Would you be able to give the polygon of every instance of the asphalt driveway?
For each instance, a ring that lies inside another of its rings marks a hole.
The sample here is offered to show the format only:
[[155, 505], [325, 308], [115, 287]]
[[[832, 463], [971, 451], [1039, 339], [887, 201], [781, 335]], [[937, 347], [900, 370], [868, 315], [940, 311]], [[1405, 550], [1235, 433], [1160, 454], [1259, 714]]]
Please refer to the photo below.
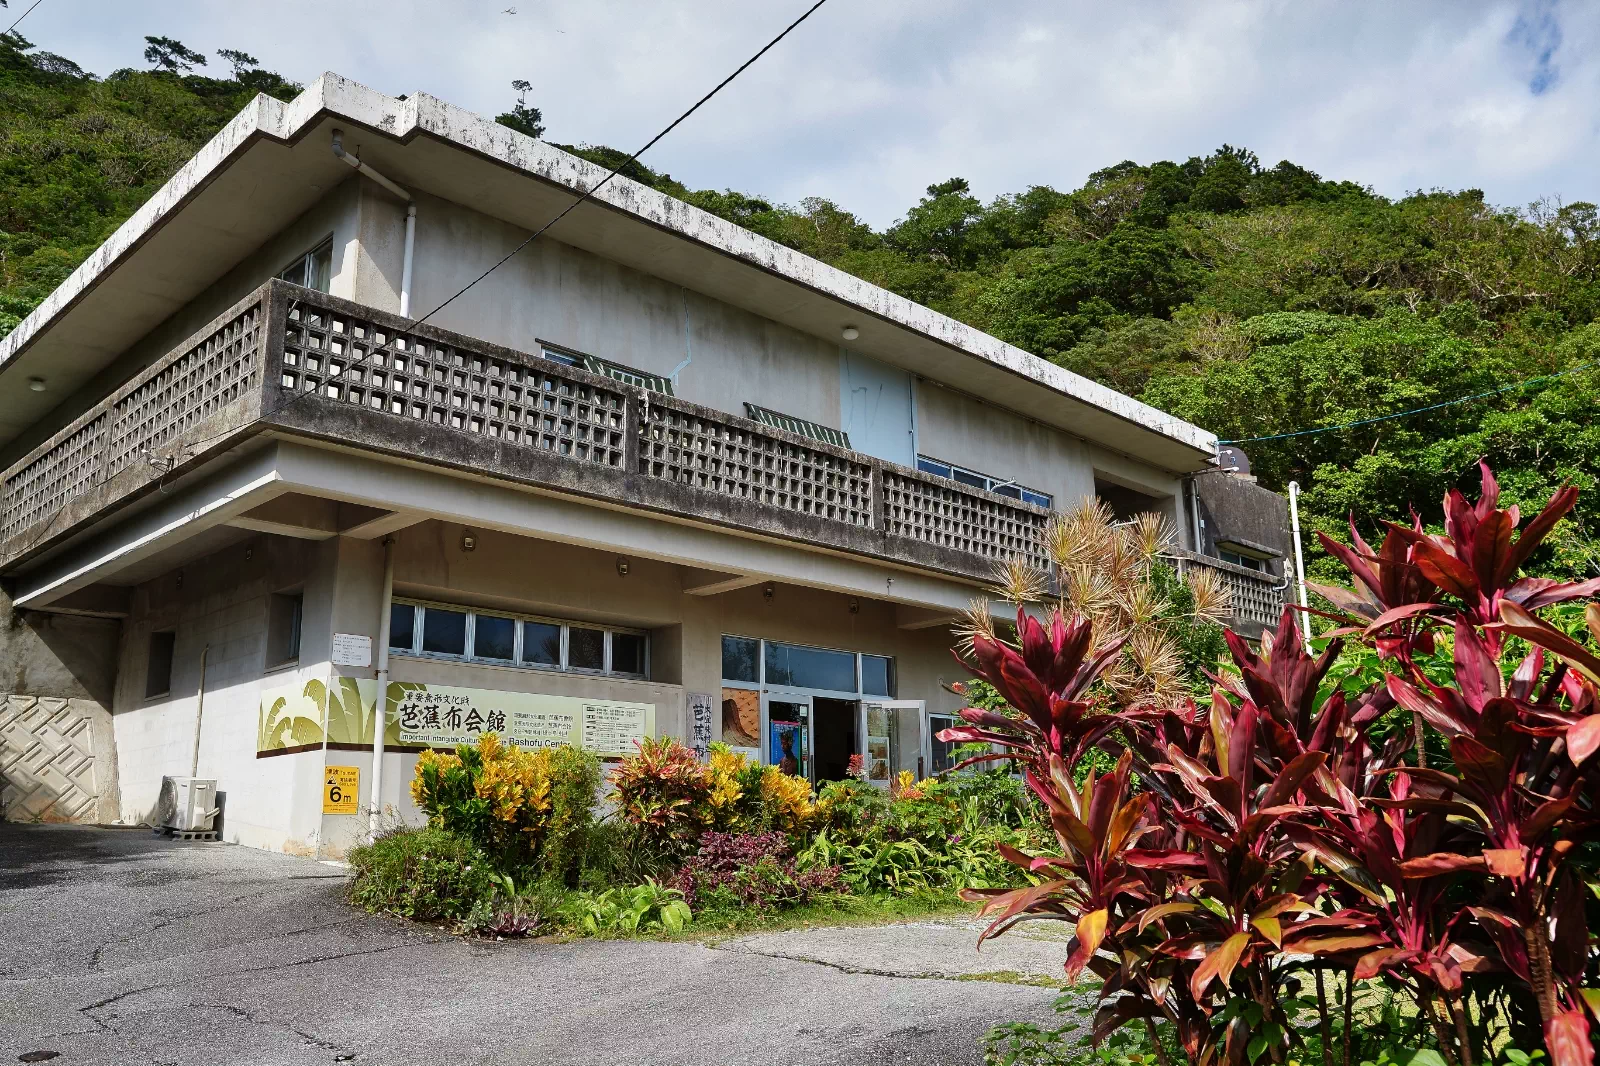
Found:
[[355, 911], [342, 902], [343, 870], [316, 862], [219, 844], [183, 844], [154, 838], [148, 831], [0, 825], [0, 1063], [114, 1064], [505, 1063], [667, 1064], [977, 1063], [979, 1037], [997, 1019], [1051, 1019], [1052, 990], [1016, 983], [1018, 975], [1057, 975], [1065, 950], [1059, 941], [1012, 936], [977, 953], [971, 922], [932, 922], [872, 929], [822, 929], [758, 935], [715, 945], [622, 941], [488, 943], [456, 938]]

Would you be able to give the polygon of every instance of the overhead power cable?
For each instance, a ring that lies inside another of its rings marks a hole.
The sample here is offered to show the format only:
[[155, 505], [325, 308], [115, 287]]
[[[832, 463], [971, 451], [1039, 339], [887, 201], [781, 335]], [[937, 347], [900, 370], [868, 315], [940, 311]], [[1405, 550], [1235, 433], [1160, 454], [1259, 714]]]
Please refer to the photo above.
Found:
[[634, 162], [645, 152], [692, 115], [820, 8], [828, 0], [818, 0], [781, 32], [655, 136], [548, 222], [533, 233], [510, 252], [476, 278], [425, 315], [411, 323], [413, 327], [423, 323], [487, 277], [609, 183], [625, 167]]
[[1492, 397], [1591, 369], [1600, 366], [1600, 361], [1593, 361], [1548, 374], [1535, 376], [1500, 388], [1411, 409], [1335, 425], [1262, 436], [1218, 441], [1218, 445], [1233, 445], [1296, 438], [1341, 431], [1371, 424], [1398, 419]]
[[[454, 294], [424, 315], [411, 321], [405, 329], [410, 330], [424, 323], [498, 269], [594, 195], [627, 167], [691, 116], [746, 70], [754, 64], [825, 4], [828, 0], [816, 0], [802, 14], [640, 148], [611, 170], [598, 182], [587, 189], [555, 216], [531, 234], [510, 252]], [[39, 544], [74, 497], [70, 495], [53, 513], [27, 550]], [[276, 410], [280, 414], [294, 404], [317, 392], [303, 389]], [[232, 432], [228, 431], [185, 444], [185, 451], [191, 451]], [[361, 366], [376, 353], [374, 348], [346, 368], [346, 373]], [[35, 0], [35, 7], [43, 0]]]
[[9, 36], [16, 28], [43, 0], [34, 0], [34, 3], [27, 8], [11, 25], [5, 32], [5, 36]]

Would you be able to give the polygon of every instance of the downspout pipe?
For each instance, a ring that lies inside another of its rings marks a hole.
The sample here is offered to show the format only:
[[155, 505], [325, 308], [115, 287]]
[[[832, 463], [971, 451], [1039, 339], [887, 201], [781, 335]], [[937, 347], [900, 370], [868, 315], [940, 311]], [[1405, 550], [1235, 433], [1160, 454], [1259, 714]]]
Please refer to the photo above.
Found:
[[203, 710], [206, 682], [206, 673], [209, 644], [206, 644], [202, 649], [199, 661], [199, 680], [196, 699], [196, 710], [191, 765], [191, 779], [198, 776], [198, 759], [202, 728]]
[[377, 667], [377, 691], [374, 714], [373, 769], [371, 775], [371, 791], [369, 801], [369, 832], [375, 836], [381, 828], [382, 798], [382, 774], [387, 716], [387, 693], [389, 674], [389, 649], [391, 633], [391, 606], [393, 590], [394, 556], [394, 536], [384, 538], [384, 565], [376, 657]]
[[397, 197], [406, 202], [407, 211], [400, 298], [400, 316], [409, 316], [412, 283], [416, 210], [415, 200], [411, 193], [356, 157], [348, 154], [343, 147], [343, 131], [335, 128], [332, 132], [332, 151], [335, 156]]

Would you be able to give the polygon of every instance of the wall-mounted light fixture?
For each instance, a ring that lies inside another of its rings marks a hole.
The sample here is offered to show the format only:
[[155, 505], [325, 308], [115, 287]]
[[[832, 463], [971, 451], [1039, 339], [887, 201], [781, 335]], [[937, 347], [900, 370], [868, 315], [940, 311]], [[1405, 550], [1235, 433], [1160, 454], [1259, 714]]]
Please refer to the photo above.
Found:
[[630, 561], [624, 557], [618, 557], [616, 560], [616, 570], [619, 577], [626, 577], [630, 572]]
[[842, 336], [845, 341], [853, 341], [858, 339], [860, 335], [859, 329], [853, 325], [847, 325], [842, 330]]
[[762, 586], [762, 594], [765, 601], [768, 605], [772, 604], [775, 592], [775, 585], [771, 581]]
[[464, 531], [461, 542], [461, 550], [464, 552], [474, 552], [477, 546], [477, 542], [475, 534], [470, 531]]
[[853, 597], [849, 599], [848, 607], [849, 613], [853, 615], [859, 614], [860, 608], [860, 602], [858, 598]]
[[28, 386], [32, 392], [42, 392], [46, 391], [47, 385], [44, 378], [35, 376], [28, 379]]

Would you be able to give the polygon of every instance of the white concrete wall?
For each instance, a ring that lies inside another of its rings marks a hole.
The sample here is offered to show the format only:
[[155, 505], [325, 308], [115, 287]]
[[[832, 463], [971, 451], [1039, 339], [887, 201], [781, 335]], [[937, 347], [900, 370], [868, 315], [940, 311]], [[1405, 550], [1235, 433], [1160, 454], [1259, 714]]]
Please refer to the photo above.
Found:
[[[298, 853], [315, 851], [320, 810], [322, 753], [256, 758], [259, 691], [328, 676], [326, 632], [333, 573], [328, 542], [323, 544], [257, 535], [136, 587], [121, 652], [113, 714], [124, 823], [152, 822], [163, 775], [188, 776], [193, 756], [202, 649], [206, 650], [204, 700], [197, 776], [215, 778], [227, 797], [223, 837], [231, 842]], [[297, 589], [305, 591], [305, 620], [301, 659], [294, 667], [265, 671], [268, 598], [272, 593]], [[145, 698], [150, 633], [171, 628], [176, 633], [171, 690], [164, 696]]]
[[[677, 396], [715, 409], [742, 415], [747, 401], [836, 428], [843, 426], [839, 341], [807, 334], [546, 237], [530, 245], [431, 319], [434, 324], [531, 353], [544, 340], [665, 376], [678, 369]], [[1096, 470], [1109, 470], [1159, 497], [1176, 496], [1177, 479], [983, 400], [922, 380], [915, 385], [917, 446], [921, 452], [1050, 493], [1066, 507], [1092, 492]], [[460, 204], [421, 194], [418, 209], [412, 313], [428, 313], [517, 246], [527, 233]], [[357, 300], [397, 311], [405, 207], [366, 182], [360, 202], [360, 231], [371, 252], [363, 252], [355, 281]]]

